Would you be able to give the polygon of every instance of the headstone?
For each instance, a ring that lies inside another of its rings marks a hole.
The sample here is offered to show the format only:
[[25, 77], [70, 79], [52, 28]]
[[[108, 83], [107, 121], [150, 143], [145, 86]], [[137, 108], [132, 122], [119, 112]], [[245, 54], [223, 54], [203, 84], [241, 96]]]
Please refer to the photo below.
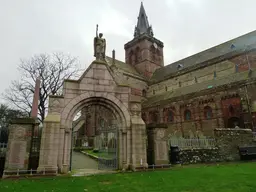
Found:
[[156, 159], [157, 161], [161, 160], [159, 161], [164, 161], [168, 160], [168, 155], [167, 142], [165, 141], [156, 141]]
[[26, 161], [25, 163], [26, 158], [27, 148], [27, 142], [25, 141], [13, 141], [11, 142], [10, 151], [9, 168], [25, 169], [26, 167], [25, 168]]
[[158, 165], [169, 164], [168, 151], [168, 143], [167, 138], [165, 134], [166, 134], [166, 128], [161, 128], [156, 127], [155, 129], [155, 133], [154, 140], [155, 145], [154, 149], [155, 153], [155, 160], [154, 160], [156, 165]]

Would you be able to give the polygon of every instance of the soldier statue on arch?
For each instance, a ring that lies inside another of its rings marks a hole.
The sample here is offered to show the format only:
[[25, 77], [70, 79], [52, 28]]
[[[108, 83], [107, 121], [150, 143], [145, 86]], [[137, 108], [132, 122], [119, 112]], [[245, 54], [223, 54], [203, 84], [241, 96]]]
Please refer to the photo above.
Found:
[[103, 37], [103, 33], [99, 33], [98, 35], [98, 25], [96, 25], [96, 37], [94, 39], [94, 55], [96, 58], [96, 60], [105, 60], [106, 46], [106, 41]]

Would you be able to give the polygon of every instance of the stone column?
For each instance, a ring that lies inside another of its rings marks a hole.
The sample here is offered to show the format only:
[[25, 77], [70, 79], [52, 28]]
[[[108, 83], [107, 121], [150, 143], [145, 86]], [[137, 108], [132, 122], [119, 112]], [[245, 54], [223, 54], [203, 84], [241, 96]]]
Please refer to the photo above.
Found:
[[183, 136], [182, 122], [182, 118], [180, 106], [180, 103], [176, 104], [175, 103], [176, 114], [177, 128], [177, 130], [181, 132]]
[[[223, 117], [222, 107], [221, 104], [221, 100], [218, 100], [216, 102], [216, 114], [218, 126], [219, 128], [223, 128], [225, 127]], [[219, 99], [219, 97], [217, 98]]]
[[39, 125], [38, 121], [32, 118], [18, 118], [20, 119], [16, 119], [10, 124], [9, 129], [9, 134], [7, 150], [6, 157], [5, 166], [5, 170], [8, 175], [8, 171], [17, 171], [18, 169], [23, 170], [28, 170], [29, 163], [29, 159], [31, 147], [32, 131]]
[[127, 168], [128, 170], [130, 163], [131, 165], [131, 149], [132, 151], [131, 147], [130, 147], [132, 142], [131, 137], [131, 132], [130, 127], [127, 131], [126, 136], [127, 136], [127, 140], [126, 144], [127, 156], [126, 154], [127, 158], [127, 164], [125, 168]]
[[123, 148], [122, 146], [123, 150], [122, 148], [123, 154], [123, 160], [122, 165], [123, 163], [122, 168], [123, 170], [127, 170], [128, 169], [127, 158], [127, 130], [125, 129], [121, 131], [122, 135], [122, 144]]
[[195, 106], [195, 119], [196, 127], [196, 131], [202, 131], [202, 125], [201, 123], [202, 119], [201, 121], [202, 117], [201, 112], [201, 108], [198, 101], [197, 102], [197, 106]]
[[60, 119], [60, 115], [48, 114], [44, 121], [44, 125], [42, 134], [40, 150], [40, 154], [38, 172], [44, 171], [47, 172], [54, 172], [57, 170], [58, 150], [59, 145]]
[[146, 141], [145, 143], [146, 137], [146, 127], [144, 122], [141, 117], [141, 103], [137, 101], [134, 101], [130, 102], [131, 124], [131, 145], [132, 151], [131, 149], [132, 155], [131, 169], [136, 170], [136, 168], [139, 168], [148, 167], [147, 161], [146, 150]]

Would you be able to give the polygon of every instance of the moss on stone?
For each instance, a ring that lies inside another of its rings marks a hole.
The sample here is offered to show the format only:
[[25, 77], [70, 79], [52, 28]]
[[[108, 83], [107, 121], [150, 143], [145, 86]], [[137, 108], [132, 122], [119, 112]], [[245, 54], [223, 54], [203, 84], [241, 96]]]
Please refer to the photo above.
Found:
[[64, 96], [62, 95], [49, 95], [50, 98], [64, 98]]
[[44, 122], [60, 122], [60, 115], [56, 114], [48, 114], [45, 119]]
[[70, 82], [77, 83], [79, 81], [72, 79], [64, 79], [64, 82]]
[[124, 87], [130, 87], [130, 85], [124, 84], [120, 84], [117, 86]]

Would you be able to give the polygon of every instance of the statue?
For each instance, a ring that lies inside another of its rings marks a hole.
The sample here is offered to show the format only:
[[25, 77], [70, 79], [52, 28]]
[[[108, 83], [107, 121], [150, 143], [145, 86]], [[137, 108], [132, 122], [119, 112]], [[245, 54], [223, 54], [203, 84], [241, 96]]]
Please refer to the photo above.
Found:
[[106, 41], [103, 37], [103, 34], [101, 33], [100, 32], [98, 36], [98, 24], [96, 27], [96, 37], [94, 39], [94, 55], [96, 58], [96, 60], [103, 60], [105, 59], [106, 45]]

